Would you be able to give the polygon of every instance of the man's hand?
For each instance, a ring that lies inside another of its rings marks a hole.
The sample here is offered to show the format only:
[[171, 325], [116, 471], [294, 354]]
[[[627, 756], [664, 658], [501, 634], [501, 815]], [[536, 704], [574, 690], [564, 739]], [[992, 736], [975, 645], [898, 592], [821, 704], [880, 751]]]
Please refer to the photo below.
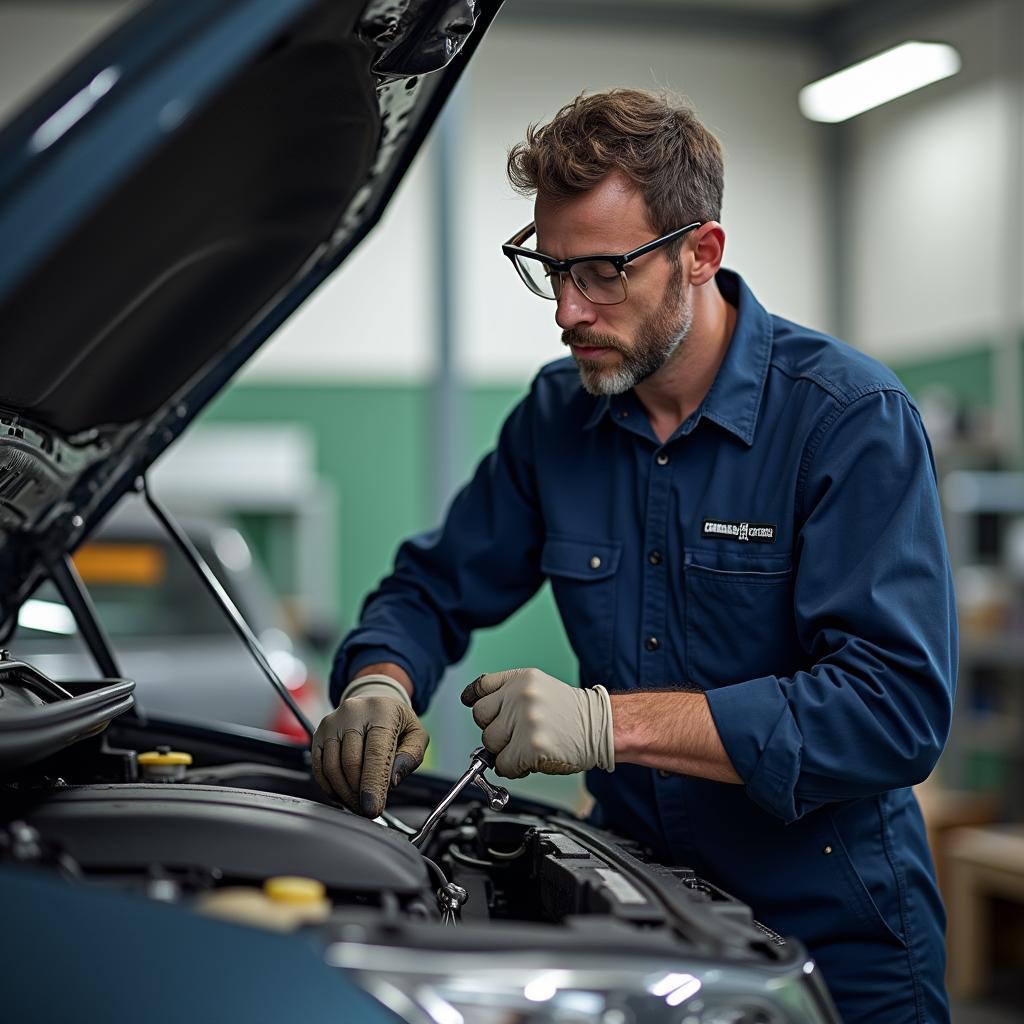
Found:
[[602, 685], [583, 690], [572, 687], [537, 669], [530, 668], [483, 675], [466, 687], [461, 696], [462, 702], [473, 709], [474, 720], [483, 731], [483, 745], [496, 756], [496, 773], [507, 778], [520, 778], [532, 772], [551, 774], [570, 774], [597, 767], [611, 772], [615, 767], [611, 704], [608, 692]]
[[325, 791], [335, 794], [351, 809], [369, 818], [377, 817], [383, 811], [390, 788], [395, 787], [422, 762], [429, 740], [428, 734], [413, 711], [408, 693], [399, 682], [385, 675], [368, 675], [355, 679], [346, 689], [338, 708], [323, 719], [317, 729], [312, 744], [312, 769], [314, 776]]

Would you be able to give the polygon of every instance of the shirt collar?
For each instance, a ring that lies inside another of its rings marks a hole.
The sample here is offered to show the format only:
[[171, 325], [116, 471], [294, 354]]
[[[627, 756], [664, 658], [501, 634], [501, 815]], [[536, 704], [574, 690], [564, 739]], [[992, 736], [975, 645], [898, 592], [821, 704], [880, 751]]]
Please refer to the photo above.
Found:
[[737, 309], [736, 321], [728, 349], [714, 381], [701, 406], [701, 413], [751, 446], [753, 441], [772, 352], [773, 331], [771, 318], [738, 274], [722, 268], [716, 275], [716, 281], [724, 298]]
[[[714, 381], [699, 410], [696, 419], [703, 415], [750, 445], [753, 441], [772, 349], [772, 325], [770, 317], [738, 274], [721, 268], [715, 278], [724, 299], [737, 308], [734, 331], [724, 359]], [[631, 391], [628, 395], [599, 396], [583, 429], [595, 427], [612, 408], [635, 399]]]

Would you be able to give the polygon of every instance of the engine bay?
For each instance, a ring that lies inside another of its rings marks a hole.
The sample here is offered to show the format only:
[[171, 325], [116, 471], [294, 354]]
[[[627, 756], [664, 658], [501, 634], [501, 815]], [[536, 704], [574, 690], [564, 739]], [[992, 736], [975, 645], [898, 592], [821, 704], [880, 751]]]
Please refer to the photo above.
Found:
[[[191, 726], [155, 725], [124, 714], [130, 704], [130, 681], [54, 682], [31, 665], [7, 657], [0, 661], [0, 758], [6, 798], [0, 858], [49, 864], [80, 882], [109, 884], [231, 918], [233, 904], [211, 898], [221, 889], [265, 893], [268, 880], [283, 877], [316, 880], [322, 921], [351, 908], [368, 908], [416, 921], [562, 925], [578, 917], [599, 918], [641, 931], [670, 931], [699, 949], [772, 957], [784, 941], [755, 924], [749, 909], [684, 868], [654, 865], [636, 845], [590, 828], [566, 814], [518, 799], [507, 809], [488, 783], [463, 790], [420, 846], [411, 841], [445, 792], [443, 780], [417, 775], [395, 791], [388, 812], [372, 822], [335, 803], [311, 778], [306, 748]], [[256, 903], [250, 900], [242, 917], [250, 921]]]
[[[533, 1019], [592, 1020], [598, 1006], [624, 1014], [612, 1020], [676, 1020], [669, 1011], [685, 1001], [694, 1021], [758, 1024], [832, 1020], [824, 987], [799, 942], [787, 941], [755, 921], [750, 909], [685, 867], [659, 864], [640, 845], [543, 804], [514, 796], [504, 808], [487, 791], [469, 785], [452, 801], [419, 847], [411, 841], [450, 790], [450, 781], [420, 771], [402, 781], [381, 818], [368, 820], [333, 802], [311, 777], [308, 748], [254, 730], [215, 728], [192, 722], [147, 721], [123, 707], [128, 681], [53, 682], [31, 667], [7, 658], [0, 661], [0, 885], [9, 894], [24, 892], [22, 879], [49, 878], [59, 886], [64, 903], [102, 898], [181, 913], [199, 929], [216, 922], [258, 933], [291, 935], [406, 1021], [434, 1020], [430, 1006], [459, 1006], [463, 1022], [507, 1020], [495, 1008], [529, 1010]], [[634, 1004], [648, 1009], [632, 1018], [621, 1008]], [[585, 1005], [587, 1011], [565, 1017], [565, 1006]], [[554, 1017], [532, 1012], [535, 1001]]]
[[[754, 922], [749, 908], [709, 885], [688, 868], [653, 865], [638, 847], [558, 814], [515, 809], [496, 812], [472, 793], [451, 807], [421, 853], [409, 839], [428, 814], [430, 779], [411, 787], [415, 802], [405, 802], [399, 790], [385, 820], [370, 821], [328, 801], [303, 769], [240, 761], [194, 765], [175, 779], [148, 781], [145, 767], [137, 781], [75, 781], [80, 762], [56, 778], [43, 772], [30, 781], [8, 784], [8, 814], [0, 840], [0, 858], [49, 866], [82, 884], [114, 885], [139, 894], [231, 918], [233, 904], [210, 898], [221, 890], [265, 892], [268, 880], [283, 877], [314, 879], [320, 884], [331, 912], [316, 919], [342, 922], [348, 910], [375, 910], [391, 921], [482, 924], [501, 922], [563, 927], [584, 917], [646, 933], [666, 932], [676, 944], [683, 935], [694, 950], [775, 959], [786, 943]], [[442, 893], [452, 883], [466, 893], [453, 916]], [[260, 922], [251, 905], [240, 912], [241, 920]], [[276, 927], [272, 910], [265, 919], [269, 927]]]

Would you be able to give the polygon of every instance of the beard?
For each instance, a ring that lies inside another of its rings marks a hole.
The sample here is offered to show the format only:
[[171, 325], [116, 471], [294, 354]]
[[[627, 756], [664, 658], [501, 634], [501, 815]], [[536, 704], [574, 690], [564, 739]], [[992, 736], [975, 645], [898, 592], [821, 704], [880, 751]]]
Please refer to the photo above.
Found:
[[612, 395], [626, 392], [661, 369], [680, 347], [692, 327], [693, 309], [682, 301], [681, 271], [677, 266], [670, 277], [662, 304], [640, 322], [632, 345], [627, 347], [617, 337], [574, 329], [563, 331], [562, 338], [563, 344], [616, 350], [620, 357], [617, 365], [607, 366], [604, 362], [575, 356], [582, 386], [591, 395]]

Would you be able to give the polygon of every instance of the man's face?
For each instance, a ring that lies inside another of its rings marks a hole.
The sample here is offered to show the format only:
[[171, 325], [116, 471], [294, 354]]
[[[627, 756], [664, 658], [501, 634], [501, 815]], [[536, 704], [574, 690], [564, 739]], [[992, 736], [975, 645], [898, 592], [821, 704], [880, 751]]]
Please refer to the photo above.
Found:
[[[670, 260], [664, 250], [656, 250], [627, 265], [628, 300], [616, 305], [597, 305], [586, 298], [568, 276], [564, 278], [556, 309], [556, 321], [563, 331], [562, 341], [570, 347], [579, 368], [583, 387], [592, 394], [613, 394], [625, 392], [661, 369], [683, 342], [692, 325], [692, 311], [684, 299], [680, 259]], [[649, 223], [645, 201], [622, 177], [612, 174], [583, 196], [557, 202], [539, 196], [534, 204], [538, 251], [563, 259], [580, 255], [627, 252], [653, 239], [659, 234]]]

